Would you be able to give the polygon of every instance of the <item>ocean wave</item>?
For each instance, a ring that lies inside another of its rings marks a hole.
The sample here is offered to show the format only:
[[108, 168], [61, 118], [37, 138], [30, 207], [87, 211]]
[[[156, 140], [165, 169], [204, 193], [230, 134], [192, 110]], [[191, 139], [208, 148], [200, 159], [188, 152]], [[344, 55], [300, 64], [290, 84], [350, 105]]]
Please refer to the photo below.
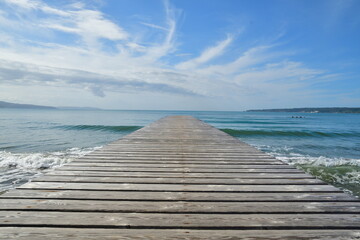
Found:
[[45, 169], [57, 167], [69, 162], [73, 159], [83, 156], [101, 147], [96, 147], [94, 148], [71, 148], [64, 151], [60, 151], [44, 153], [13, 153], [4, 151], [0, 151], [0, 168], [5, 169], [13, 169], [15, 168], [28, 171]]
[[62, 151], [43, 153], [12, 153], [4, 151], [0, 151], [0, 192], [14, 188], [20, 185], [25, 183], [42, 173], [44, 169], [55, 168], [59, 167], [73, 160], [91, 152], [102, 147], [96, 147], [92, 148], [72, 148]]
[[343, 166], [356, 166], [360, 167], [360, 159], [355, 159], [337, 158], [333, 158], [322, 156], [320, 156], [316, 157], [303, 155], [295, 153], [292, 153], [287, 156], [280, 156], [277, 154], [271, 154], [273, 155], [278, 159], [290, 164], [295, 165], [301, 165], [322, 166], [326, 167]]
[[221, 130], [235, 137], [257, 136], [269, 136], [274, 137], [279, 136], [279, 137], [283, 136], [296, 137], [344, 137], [359, 136], [360, 134], [360, 133], [346, 132], [337, 132], [329, 133], [331, 132], [311, 131], [294, 131], [266, 130], [243, 130], [235, 129], [223, 128], [219, 130]]
[[323, 181], [333, 185], [351, 194], [360, 198], [360, 167], [357, 165], [348, 164], [334, 165], [328, 166], [308, 164], [298, 164], [297, 166], [302, 169], [306, 172], [322, 180]]
[[264, 145], [256, 147], [267, 152], [278, 159], [291, 165], [294, 165], [299, 168], [321, 180], [340, 188], [345, 191], [355, 196], [360, 197], [360, 159], [341, 158], [321, 156], [313, 156], [295, 153], [293, 148], [285, 146], [281, 147], [275, 147]]
[[135, 131], [141, 128], [141, 126], [116, 126], [98, 125], [64, 125], [60, 126], [56, 126], [55, 128], [59, 129], [68, 130], [84, 130], [99, 131], [118, 132], [130, 132]]
[[287, 163], [291, 165], [302, 165], [323, 166], [327, 167], [340, 166], [356, 166], [360, 167], [360, 159], [352, 158], [333, 157], [321, 156], [313, 156], [306, 154], [296, 153], [294, 148], [286, 145], [282, 146], [258, 145], [254, 145], [254, 147], [266, 152], [280, 160]]

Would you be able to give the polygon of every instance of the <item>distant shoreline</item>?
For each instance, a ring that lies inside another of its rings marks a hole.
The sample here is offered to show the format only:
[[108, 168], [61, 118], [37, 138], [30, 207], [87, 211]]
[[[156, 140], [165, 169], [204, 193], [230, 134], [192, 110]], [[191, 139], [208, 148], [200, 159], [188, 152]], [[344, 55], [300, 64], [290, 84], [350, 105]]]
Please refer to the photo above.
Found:
[[[255, 109], [247, 110], [244, 112], [278, 112], [301, 113], [360, 113], [360, 108], [338, 107], [327, 107], [325, 108], [295, 108], [273, 109]], [[60, 110], [118, 110], [116, 109], [103, 109], [92, 107], [59, 107], [47, 106], [28, 104], [23, 104], [13, 103], [2, 101], [0, 101], [0, 109], [4, 108], [11, 109], [37, 109]], [[166, 111], [172, 111], [171, 109]], [[145, 110], [140, 110], [143, 111]], [[234, 111], [229, 111], [232, 112]]]
[[59, 107], [47, 106], [28, 104], [23, 104], [13, 103], [2, 101], [0, 101], [0, 110], [1, 108], [20, 109], [37, 109], [56, 110], [101, 110], [103, 109], [88, 107]]
[[337, 107], [329, 107], [327, 108], [294, 108], [274, 109], [258, 109], [248, 110], [245, 112], [283, 112], [302, 113], [360, 113], [360, 108]]
[[28, 104], [23, 104], [13, 103], [2, 101], [0, 101], [0, 108], [5, 108], [22, 109], [57, 109], [57, 108], [49, 106], [44, 106]]

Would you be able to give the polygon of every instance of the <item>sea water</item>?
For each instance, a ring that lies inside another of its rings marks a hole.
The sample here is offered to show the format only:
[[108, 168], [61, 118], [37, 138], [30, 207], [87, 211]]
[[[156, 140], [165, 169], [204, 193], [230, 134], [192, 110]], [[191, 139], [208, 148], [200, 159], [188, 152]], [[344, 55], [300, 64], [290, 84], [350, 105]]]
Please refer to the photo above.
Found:
[[311, 174], [356, 196], [360, 196], [360, 114], [286, 113], [222, 112], [182, 111], [140, 111], [96, 110], [66, 110], [0, 109], [0, 192], [20, 185], [41, 174], [47, 169], [55, 168], [60, 166], [95, 150], [163, 117], [170, 115], [192, 115], [253, 146], [268, 153], [281, 160], [302, 169]]

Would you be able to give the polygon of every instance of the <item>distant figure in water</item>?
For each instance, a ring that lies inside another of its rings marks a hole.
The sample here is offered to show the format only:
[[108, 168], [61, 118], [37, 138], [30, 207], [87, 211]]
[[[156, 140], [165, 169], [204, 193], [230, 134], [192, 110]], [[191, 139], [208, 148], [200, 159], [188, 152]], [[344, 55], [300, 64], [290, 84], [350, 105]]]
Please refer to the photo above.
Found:
[[292, 116], [292, 118], [304, 118], [306, 117], [300, 116]]

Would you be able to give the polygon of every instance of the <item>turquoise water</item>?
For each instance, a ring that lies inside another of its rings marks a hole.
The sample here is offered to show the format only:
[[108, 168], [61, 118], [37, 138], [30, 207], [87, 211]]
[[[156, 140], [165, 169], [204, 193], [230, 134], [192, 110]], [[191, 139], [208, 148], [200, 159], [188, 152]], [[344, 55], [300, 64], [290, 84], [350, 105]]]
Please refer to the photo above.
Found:
[[[192, 115], [288, 163], [293, 164], [318, 177], [355, 195], [360, 196], [360, 114], [278, 113], [217, 112], [158, 111], [135, 111], [41, 110], [7, 109], [0, 109], [0, 190], [10, 189], [25, 182], [41, 173], [44, 169], [57, 167], [94, 150], [106, 144], [130, 133], [162, 117], [169, 115]], [[294, 118], [300, 115], [304, 118]]]

